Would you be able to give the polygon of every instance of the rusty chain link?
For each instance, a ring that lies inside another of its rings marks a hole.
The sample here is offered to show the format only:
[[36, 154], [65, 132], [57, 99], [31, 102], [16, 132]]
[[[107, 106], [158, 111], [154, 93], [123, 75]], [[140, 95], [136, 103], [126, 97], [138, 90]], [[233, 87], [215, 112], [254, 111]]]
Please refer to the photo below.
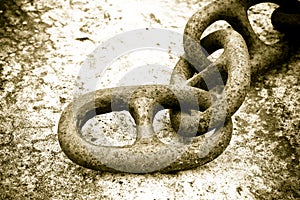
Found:
[[[231, 117], [243, 103], [251, 82], [251, 78], [275, 64], [285, 61], [299, 46], [299, 2], [295, 0], [286, 1], [282, 0], [276, 0], [270, 1], [279, 5], [272, 16], [272, 22], [275, 28], [286, 34], [281, 41], [271, 45], [264, 44], [254, 32], [250, 24], [246, 11], [253, 5], [266, 1], [252, 0], [227, 0], [213, 2], [193, 15], [186, 25], [184, 33], [184, 48], [185, 54], [180, 58], [173, 71], [170, 85], [154, 85], [132, 86], [98, 90], [81, 96], [68, 105], [61, 116], [58, 129], [58, 138], [63, 151], [74, 162], [85, 167], [97, 170], [116, 172], [120, 171], [133, 173], [168, 172], [190, 169], [204, 164], [213, 160], [223, 152], [230, 142], [232, 131]], [[96, 115], [112, 112], [112, 105], [114, 105], [114, 111], [128, 110], [135, 121], [137, 136], [136, 141], [132, 145], [112, 147], [91, 144], [82, 137], [81, 129], [88, 120]], [[173, 143], [166, 144], [158, 139], [153, 129], [153, 118], [159, 110], [159, 104], [165, 109], [170, 109], [170, 118], [174, 129], [173, 138]], [[208, 26], [219, 20], [226, 20], [233, 28], [218, 30], [199, 40]], [[224, 50], [220, 57], [212, 63], [202, 49], [202, 47], [210, 54], [219, 49], [223, 48]]]

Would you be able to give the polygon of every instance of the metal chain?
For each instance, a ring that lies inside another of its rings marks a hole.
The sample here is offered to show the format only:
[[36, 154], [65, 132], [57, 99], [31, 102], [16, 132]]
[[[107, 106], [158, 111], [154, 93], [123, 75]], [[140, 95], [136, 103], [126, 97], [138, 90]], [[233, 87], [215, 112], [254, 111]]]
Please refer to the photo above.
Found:
[[[284, 61], [290, 56], [299, 45], [299, 41], [298, 37], [300, 24], [299, 25], [300, 13], [283, 13], [282, 7], [294, 5], [299, 8], [297, 12], [300, 12], [299, 3], [296, 1], [272, 1], [281, 5], [273, 14], [272, 21], [275, 21], [276, 27], [281, 30], [289, 26], [290, 28], [286, 30], [286, 36], [280, 41], [275, 44], [268, 45], [260, 40], [253, 30], [247, 15], [247, 10], [255, 4], [269, 1], [237, 1], [217, 1], [194, 14], [189, 20], [186, 26], [185, 31], [184, 46], [187, 59], [183, 58], [179, 61], [175, 67], [171, 81], [174, 84], [179, 84], [185, 81], [193, 82], [192, 87], [199, 83], [205, 86], [210, 80], [214, 80], [217, 78], [207, 77], [207, 67], [210, 63], [201, 49], [193, 47], [192, 45], [200, 43], [209, 54], [219, 49], [224, 48], [224, 52], [214, 64], [223, 75], [223, 79], [227, 83], [225, 89], [227, 97], [227, 103], [228, 107], [226, 116], [229, 117], [233, 115], [244, 100], [247, 89], [250, 85], [250, 81], [249, 76], [255, 77], [260, 72], [264, 72], [267, 68]], [[202, 34], [207, 27], [217, 20], [225, 20], [231, 25], [233, 29], [216, 31], [204, 38], [200, 41]], [[210, 118], [211, 114], [211, 109], [199, 114], [200, 122], [198, 134], [205, 133], [212, 122]], [[237, 49], [241, 47], [240, 40], [236, 38], [235, 34], [240, 34], [246, 42], [249, 55], [249, 57], [243, 57], [240, 52], [245, 52], [245, 49]], [[180, 112], [175, 112], [172, 118], [174, 128], [178, 124], [180, 116]], [[290, 20], [285, 23], [281, 19], [282, 16], [289, 16]], [[242, 60], [247, 60], [238, 66], [238, 61], [242, 62]], [[188, 60], [193, 63], [191, 64], [184, 60]], [[228, 61], [229, 58], [235, 61]], [[236, 67], [235, 71], [231, 68]], [[292, 27], [294, 28], [291, 32]], [[249, 65], [251, 66], [248, 70]]]
[[[146, 173], [158, 171], [163, 172], [169, 172], [193, 168], [213, 160], [223, 152], [230, 142], [232, 131], [231, 117], [243, 103], [251, 82], [251, 77], [273, 65], [285, 61], [299, 46], [299, 40], [296, 36], [299, 32], [299, 8], [299, 2], [295, 0], [286, 1], [282, 0], [271, 1], [281, 6], [272, 14], [272, 22], [277, 29], [286, 33], [285, 37], [275, 44], [267, 45], [260, 40], [253, 30], [248, 19], [247, 12], [250, 6], [266, 1], [252, 0], [245, 1], [233, 0], [213, 2], [197, 12], [189, 19], [184, 32], [184, 48], [185, 52], [176, 65], [172, 74], [170, 85], [157, 85], [135, 86], [104, 89], [83, 95], [71, 102], [61, 115], [58, 128], [58, 138], [63, 151], [71, 160], [80, 165], [91, 169], [114, 172]], [[94, 145], [84, 140], [81, 135], [81, 129], [85, 122], [97, 114], [104, 114], [112, 111], [112, 104], [116, 105], [113, 110], [128, 110], [136, 122], [137, 136], [135, 143], [131, 145], [119, 147], [111, 147]], [[174, 143], [166, 144], [160, 141], [155, 134], [152, 124], [154, 116], [159, 110], [158, 105], [162, 105], [166, 109], [170, 109], [171, 122], [174, 129], [173, 138]], [[200, 40], [202, 34], [208, 26], [218, 20], [226, 20], [233, 28], [216, 31]], [[202, 48], [211, 53], [223, 47], [224, 51], [220, 57], [214, 62], [209, 61]], [[287, 21], [280, 18], [291, 18]], [[293, 7], [293, 10], [286, 9]]]

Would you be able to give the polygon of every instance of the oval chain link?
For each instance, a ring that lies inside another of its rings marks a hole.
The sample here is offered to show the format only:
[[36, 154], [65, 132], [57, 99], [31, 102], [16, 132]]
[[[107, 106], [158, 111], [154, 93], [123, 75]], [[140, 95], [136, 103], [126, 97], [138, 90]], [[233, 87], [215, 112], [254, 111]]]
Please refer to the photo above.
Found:
[[[139, 173], [162, 172], [169, 172], [194, 168], [213, 160], [221, 154], [229, 144], [232, 132], [232, 126], [231, 117], [243, 103], [251, 82], [251, 77], [273, 65], [284, 61], [293, 53], [294, 49], [299, 47], [299, 41], [296, 36], [299, 32], [299, 10], [288, 12], [286, 8], [292, 4], [299, 7], [299, 1], [272, 0], [280, 6], [272, 15], [272, 21], [276, 29], [286, 33], [286, 37], [275, 44], [269, 45], [262, 42], [254, 32], [248, 19], [247, 10], [254, 5], [266, 1], [252, 0], [227, 0], [214, 2], [197, 12], [189, 19], [184, 32], [184, 47], [185, 53], [179, 60], [172, 73], [170, 85], [152, 85], [123, 87], [98, 90], [81, 96], [68, 105], [61, 116], [58, 127], [58, 136], [61, 147], [64, 152], [71, 160], [80, 165], [89, 168], [102, 171]], [[134, 144], [125, 146], [104, 146], [91, 144], [82, 137], [81, 129], [88, 120], [96, 115], [112, 112], [112, 104], [116, 105], [113, 110], [128, 110], [135, 121], [137, 136]], [[173, 128], [176, 132], [172, 133], [174, 144], [166, 144], [158, 139], [153, 129], [153, 118], [159, 110], [158, 105], [163, 105], [164, 109], [170, 109], [170, 116]], [[216, 31], [199, 40], [206, 28], [217, 20], [225, 20], [233, 27]], [[223, 47], [224, 51], [214, 63], [208, 60], [201, 46], [210, 54]], [[281, 18], [293, 18], [287, 22]]]

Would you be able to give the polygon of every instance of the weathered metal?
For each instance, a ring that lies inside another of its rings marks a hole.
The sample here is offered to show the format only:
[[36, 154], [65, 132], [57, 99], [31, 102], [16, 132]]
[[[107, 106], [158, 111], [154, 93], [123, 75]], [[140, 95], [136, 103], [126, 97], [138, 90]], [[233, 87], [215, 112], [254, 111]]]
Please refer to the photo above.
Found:
[[[99, 90], [78, 97], [65, 109], [60, 118], [58, 129], [58, 138], [63, 151], [73, 161], [78, 164], [91, 169], [114, 172], [146, 173], [157, 172], [169, 172], [193, 168], [211, 161], [220, 155], [229, 144], [232, 132], [232, 126], [231, 117], [243, 103], [251, 82], [251, 77], [273, 65], [284, 61], [293, 51], [293, 47], [298, 47], [298, 43], [294, 45], [288, 36], [275, 44], [269, 45], [262, 42], [254, 32], [248, 19], [247, 12], [250, 6], [266, 1], [248, 1], [228, 0], [213, 2], [193, 15], [189, 20], [184, 31], [184, 46], [185, 54], [180, 59], [174, 69], [170, 85], [151, 85], [111, 88]], [[90, 143], [84, 139], [81, 133], [81, 129], [85, 122], [96, 115], [112, 112], [112, 103], [115, 110], [128, 110], [136, 122], [136, 141], [131, 145], [115, 147], [95, 145]], [[153, 119], [160, 107], [157, 105], [161, 105], [166, 109], [170, 109], [172, 125], [174, 129], [172, 143], [165, 144], [157, 138], [153, 129]], [[216, 31], [201, 39], [203, 33], [207, 27], [217, 20], [226, 20], [233, 28]], [[223, 47], [224, 52], [214, 63], [210, 62], [203, 51], [202, 46], [209, 54]], [[283, 12], [279, 10], [272, 18], [277, 27], [283, 27], [285, 23], [278, 19]], [[275, 0], [273, 2], [282, 6], [286, 5], [287, 1]], [[300, 26], [294, 20], [287, 26]], [[289, 3], [299, 4], [296, 0]]]

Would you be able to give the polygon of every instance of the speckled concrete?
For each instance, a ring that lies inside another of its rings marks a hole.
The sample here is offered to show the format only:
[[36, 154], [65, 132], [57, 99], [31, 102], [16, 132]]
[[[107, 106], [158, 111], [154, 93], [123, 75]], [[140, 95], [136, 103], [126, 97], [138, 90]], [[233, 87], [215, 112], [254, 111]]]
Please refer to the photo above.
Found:
[[[119, 33], [137, 28], [152, 27], [166, 28], [182, 32], [189, 17], [201, 7], [208, 4], [208, 1], [140, 1], [132, 0], [125, 2], [119, 1], [44, 1], [23, 1], [9, 7], [20, 8], [15, 11], [1, 12], [0, 23], [8, 23], [0, 28], [1, 38], [1, 89], [0, 178], [0, 199], [146, 199], [240, 199], [299, 199], [300, 172], [299, 163], [300, 141], [299, 137], [300, 109], [299, 83], [300, 71], [299, 61], [300, 51], [281, 65], [274, 65], [267, 73], [258, 75], [252, 85], [244, 103], [233, 118], [233, 134], [230, 144], [222, 155], [212, 162], [195, 169], [172, 174], [148, 174], [144, 175], [103, 173], [80, 167], [67, 158], [60, 148], [57, 137], [57, 125], [61, 112], [71, 100], [73, 96], [72, 88], [80, 65], [89, 53], [102, 42]], [[271, 13], [269, 9], [275, 7], [265, 4], [250, 8], [249, 12], [254, 29], [261, 39], [271, 44], [282, 36], [271, 28], [269, 17]], [[206, 33], [226, 25], [217, 22]], [[177, 58], [170, 57], [167, 64], [171, 66], [175, 65]], [[131, 66], [139, 59], [126, 61], [126, 65]], [[104, 86], [112, 85], [115, 79], [108, 79]], [[112, 71], [110, 77], [116, 76], [116, 72]], [[28, 15], [24, 15], [21, 10], [26, 11]], [[0, 5], [1, 10], [5, 9]]]

